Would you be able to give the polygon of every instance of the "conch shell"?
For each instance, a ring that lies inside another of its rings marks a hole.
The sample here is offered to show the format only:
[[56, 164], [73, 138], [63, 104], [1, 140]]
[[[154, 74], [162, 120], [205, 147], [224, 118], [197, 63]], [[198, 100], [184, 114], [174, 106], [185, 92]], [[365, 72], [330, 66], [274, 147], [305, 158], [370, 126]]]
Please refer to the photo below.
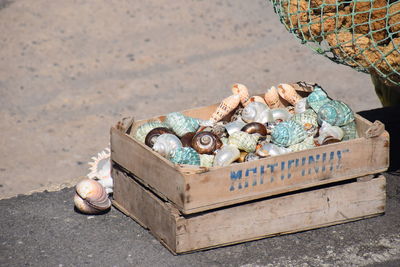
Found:
[[170, 161], [176, 164], [199, 165], [200, 165], [200, 156], [193, 148], [189, 147], [179, 147], [171, 152], [171, 154]]
[[280, 99], [278, 92], [276, 88], [277, 87], [272, 86], [272, 87], [268, 89], [264, 96], [264, 99], [266, 103], [271, 109], [278, 108], [284, 108], [284, 106]]
[[232, 111], [239, 105], [240, 101], [240, 95], [236, 94], [234, 94], [224, 99], [220, 104], [215, 111], [211, 116], [210, 121], [215, 123], [219, 121], [227, 115]]
[[321, 145], [328, 143], [334, 142], [338, 142], [342, 140], [344, 136], [344, 132], [341, 128], [337, 126], [333, 126], [327, 122], [323, 121], [321, 127], [319, 131], [319, 136], [317, 139], [318, 144]]
[[167, 115], [165, 121], [166, 124], [180, 137], [189, 132], [196, 132], [200, 125], [199, 124], [200, 120], [186, 116], [179, 112], [172, 112]]
[[138, 127], [133, 136], [134, 138], [143, 143], [145, 143], [145, 139], [147, 135], [152, 129], [160, 127], [168, 127], [166, 124], [160, 121], [150, 121]]
[[353, 111], [352, 111], [348, 105], [341, 101], [333, 100], [321, 106], [321, 107], [318, 112], [318, 121], [321, 125], [323, 120], [334, 126], [343, 126], [351, 122], [355, 119]]
[[303, 126], [298, 123], [294, 121], [290, 120], [290, 121], [280, 123], [275, 126], [272, 130], [271, 137], [272, 137], [271, 142], [272, 142], [280, 146], [282, 146], [287, 147], [301, 142], [307, 137], [307, 133], [303, 127]]
[[287, 84], [279, 84], [278, 87], [278, 92], [280, 96], [294, 106], [297, 102], [301, 100], [302, 98], [291, 85]]
[[75, 188], [76, 192], [74, 198], [74, 202], [77, 209], [82, 212], [88, 214], [97, 214], [103, 212], [111, 207], [111, 202], [106, 192], [104, 187], [98, 182], [92, 179], [86, 178], [78, 183]]
[[235, 146], [239, 149], [248, 152], [254, 152], [256, 148], [258, 139], [259, 139], [260, 135], [258, 134], [251, 134], [241, 131], [237, 132], [235, 132], [231, 135], [229, 136], [228, 143]]
[[215, 156], [213, 164], [213, 166], [227, 166], [234, 162], [235, 161], [240, 158], [240, 152], [238, 148], [232, 145], [225, 145], [219, 150]]
[[250, 98], [248, 89], [245, 85], [237, 83], [233, 85], [231, 90], [234, 95], [237, 94], [240, 96], [240, 101], [243, 106], [245, 106], [248, 104], [249, 98]]
[[164, 157], [169, 158], [174, 150], [178, 148], [182, 147], [182, 143], [178, 137], [172, 134], [161, 134], [157, 139], [153, 146], [153, 150], [154, 150]]

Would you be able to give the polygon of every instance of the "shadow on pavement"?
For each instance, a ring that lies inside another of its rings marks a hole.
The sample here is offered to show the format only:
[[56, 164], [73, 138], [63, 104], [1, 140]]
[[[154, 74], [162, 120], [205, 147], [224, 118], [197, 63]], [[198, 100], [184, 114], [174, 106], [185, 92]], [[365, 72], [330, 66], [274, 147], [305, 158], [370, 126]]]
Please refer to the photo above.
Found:
[[391, 107], [387, 107], [376, 109], [358, 112], [358, 114], [369, 120], [373, 122], [373, 121], [378, 120], [385, 124], [385, 129], [389, 132], [390, 136], [390, 165], [388, 171], [396, 171], [400, 169], [400, 109], [400, 105]]

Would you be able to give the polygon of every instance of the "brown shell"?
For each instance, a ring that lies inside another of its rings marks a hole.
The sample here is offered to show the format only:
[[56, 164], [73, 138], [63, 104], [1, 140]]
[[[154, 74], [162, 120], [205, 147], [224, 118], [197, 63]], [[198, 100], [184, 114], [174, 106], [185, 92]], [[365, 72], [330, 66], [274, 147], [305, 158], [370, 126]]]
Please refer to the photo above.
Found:
[[162, 134], [168, 133], [169, 134], [173, 134], [175, 133], [171, 130], [167, 128], [163, 127], [157, 127], [150, 131], [146, 136], [145, 140], [145, 144], [150, 147], [154, 147], [153, 146], [155, 142], [156, 138]]
[[191, 145], [199, 154], [213, 154], [214, 151], [220, 148], [223, 144], [219, 137], [212, 133], [213, 132], [204, 131], [198, 133], [193, 137]]
[[266, 136], [267, 134], [267, 130], [265, 126], [261, 123], [256, 122], [252, 122], [247, 124], [240, 130], [246, 132], [250, 134], [257, 133], [261, 135], [262, 136]]
[[189, 132], [187, 133], [181, 137], [182, 146], [185, 147], [191, 147], [192, 145], [192, 140], [193, 138], [196, 134], [196, 132]]

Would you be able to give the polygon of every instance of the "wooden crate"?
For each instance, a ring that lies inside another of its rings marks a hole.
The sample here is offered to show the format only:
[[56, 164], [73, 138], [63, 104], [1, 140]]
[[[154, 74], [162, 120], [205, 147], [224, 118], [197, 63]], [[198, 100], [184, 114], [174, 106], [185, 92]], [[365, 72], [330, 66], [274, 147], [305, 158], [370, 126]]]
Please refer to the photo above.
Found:
[[[301, 151], [223, 167], [215, 167], [211, 168], [175, 165], [145, 145], [137, 141], [128, 134], [144, 123], [151, 119], [138, 121], [126, 127], [111, 127], [111, 158], [112, 162], [124, 168], [126, 172], [135, 175], [139, 181], [163, 199], [172, 203], [182, 214], [190, 214], [256, 199], [311, 187], [340, 181], [370, 174], [379, 173], [387, 170], [389, 163], [389, 134], [378, 124], [376, 125], [356, 114], [357, 128], [360, 138]], [[183, 111], [185, 115], [207, 120], [218, 105], [211, 106]], [[164, 119], [164, 115], [152, 119]]]
[[177, 254], [217, 247], [273, 236], [313, 229], [366, 218], [384, 213], [386, 200], [386, 181], [384, 176], [348, 180], [337, 184], [324, 185], [323, 188], [315, 188], [262, 199], [241, 204], [190, 215], [184, 215], [170, 203], [160, 198], [137, 182], [125, 172], [113, 167], [112, 174], [115, 183], [113, 204], [124, 213], [146, 228], [164, 245], [173, 253]]

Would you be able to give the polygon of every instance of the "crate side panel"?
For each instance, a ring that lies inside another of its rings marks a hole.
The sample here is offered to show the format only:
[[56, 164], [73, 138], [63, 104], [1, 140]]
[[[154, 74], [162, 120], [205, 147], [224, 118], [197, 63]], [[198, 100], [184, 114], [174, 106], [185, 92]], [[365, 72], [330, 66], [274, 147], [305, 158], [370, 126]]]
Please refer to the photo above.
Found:
[[186, 180], [185, 208], [183, 212], [187, 214], [259, 198], [293, 191], [314, 186], [331, 183], [370, 174], [382, 172], [387, 169], [389, 162], [389, 153], [388, 140], [386, 134], [379, 137], [369, 139], [361, 138], [346, 142], [323, 146], [313, 149], [245, 163], [232, 165], [228, 167], [215, 169], [205, 173], [188, 176]]
[[176, 204], [177, 206], [182, 208], [183, 204], [183, 191], [184, 179], [181, 173], [176, 169], [165, 159], [146, 148], [125, 134], [113, 128], [111, 130], [111, 160], [115, 162], [132, 173], [145, 184], [155, 189], [160, 196], [167, 198]]
[[118, 208], [136, 221], [142, 226], [149, 229], [152, 233], [155, 236], [172, 251], [176, 251], [176, 222], [175, 215], [164, 202], [145, 190], [137, 183], [123, 172], [113, 169], [112, 172], [112, 176], [114, 180], [114, 200], [117, 204], [117, 208]]
[[179, 253], [235, 243], [257, 239], [267, 236], [306, 230], [353, 220], [383, 213], [385, 209], [386, 197], [386, 179], [381, 175], [379, 178], [364, 182], [357, 182], [300, 193], [294, 193], [287, 196], [274, 198], [224, 209], [213, 212], [207, 212], [201, 215], [178, 221], [177, 244], [177, 252]]

